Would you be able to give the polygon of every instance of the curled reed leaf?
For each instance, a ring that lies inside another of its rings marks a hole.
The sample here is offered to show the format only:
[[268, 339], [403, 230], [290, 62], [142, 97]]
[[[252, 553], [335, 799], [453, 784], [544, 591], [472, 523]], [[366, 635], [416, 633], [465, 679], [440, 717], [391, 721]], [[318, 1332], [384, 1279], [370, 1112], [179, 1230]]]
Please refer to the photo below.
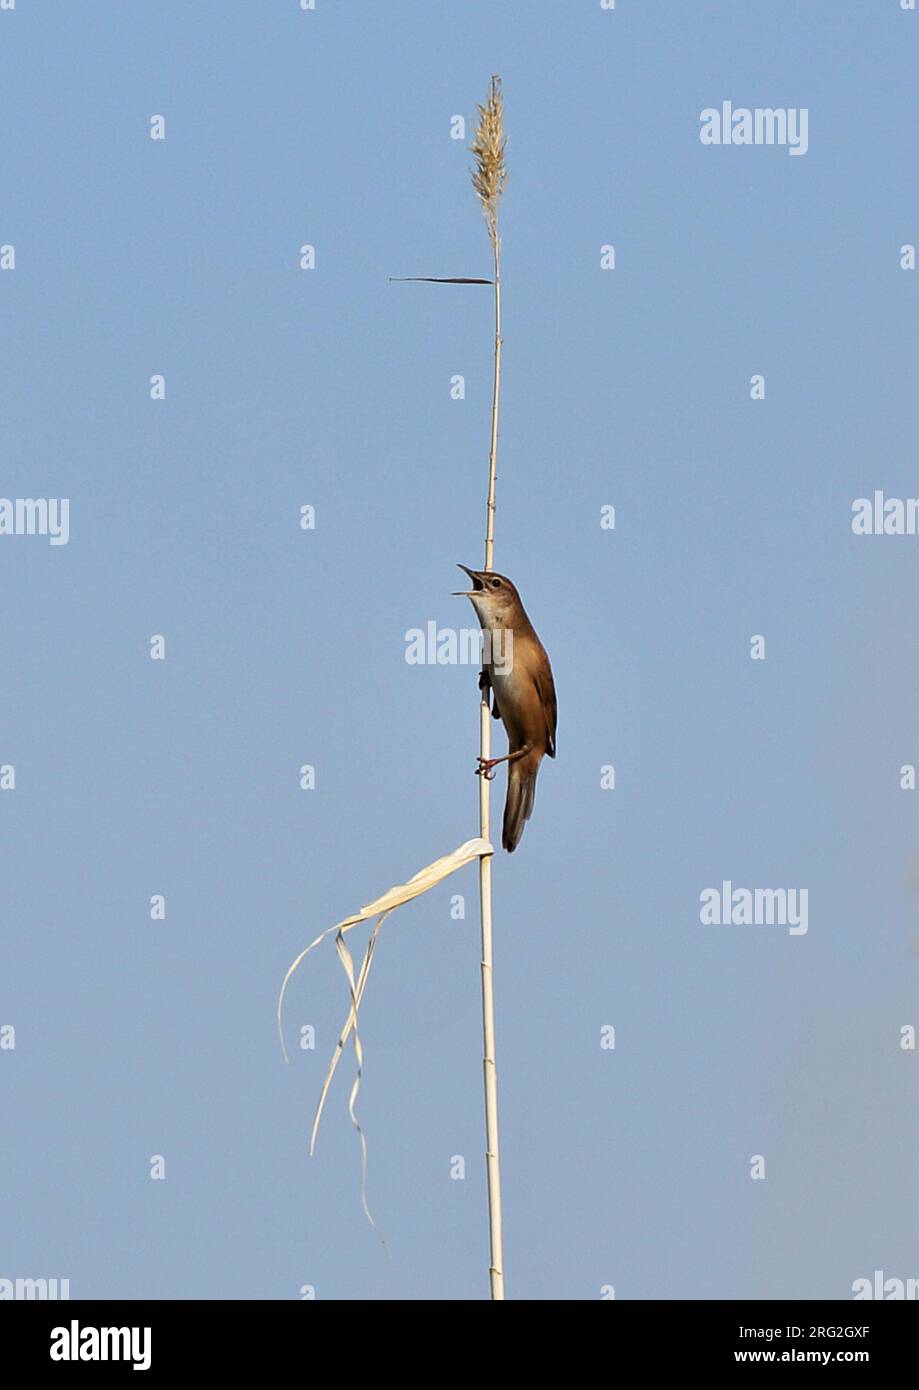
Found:
[[[367, 1142], [356, 1112], [356, 1104], [362, 1080], [364, 1053], [358, 1029], [359, 1011], [369, 975], [378, 935], [383, 922], [398, 907], [429, 891], [447, 877], [474, 860], [495, 853], [492, 844], [486, 839], [478, 837], [465, 842], [451, 853], [426, 866], [405, 883], [393, 887], [357, 913], [326, 929], [298, 954], [284, 976], [277, 1004], [277, 1024], [281, 1048], [285, 1061], [289, 1061], [283, 1033], [283, 1007], [290, 980], [304, 959], [331, 934], [335, 933], [336, 951], [348, 982], [350, 1007], [330, 1062], [320, 1096], [310, 1136], [309, 1151], [313, 1155], [326, 1099], [337, 1067], [349, 1038], [353, 1041], [356, 1065], [356, 1072], [349, 1099], [349, 1115], [359, 1137], [361, 1152], [361, 1200], [366, 1217], [375, 1231], [380, 1235], [370, 1211], [366, 1198]], [[361, 923], [377, 918], [372, 929], [359, 971], [355, 975], [354, 962], [345, 940], [345, 933]]]

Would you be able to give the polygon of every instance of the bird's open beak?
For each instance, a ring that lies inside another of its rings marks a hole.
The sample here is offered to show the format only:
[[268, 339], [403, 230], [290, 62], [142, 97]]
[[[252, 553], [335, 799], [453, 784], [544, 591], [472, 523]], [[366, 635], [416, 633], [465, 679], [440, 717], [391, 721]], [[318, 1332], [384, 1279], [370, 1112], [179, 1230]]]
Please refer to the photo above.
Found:
[[478, 572], [470, 569], [464, 565], [460, 564], [457, 566], [464, 571], [471, 579], [473, 587], [471, 591], [456, 591], [450, 596], [464, 596], [471, 597], [473, 594], [484, 591], [484, 580], [482, 576], [483, 572]]

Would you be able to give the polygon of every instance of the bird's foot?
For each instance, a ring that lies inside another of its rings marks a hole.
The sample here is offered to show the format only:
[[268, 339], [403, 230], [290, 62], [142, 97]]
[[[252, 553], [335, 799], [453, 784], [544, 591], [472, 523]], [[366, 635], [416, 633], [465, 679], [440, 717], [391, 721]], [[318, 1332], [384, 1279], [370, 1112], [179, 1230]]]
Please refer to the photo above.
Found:
[[497, 764], [504, 760], [499, 758], [495, 759], [486, 759], [479, 755], [478, 760], [479, 765], [476, 770], [476, 775], [484, 776], [486, 780], [494, 780], [495, 774], [494, 769]]

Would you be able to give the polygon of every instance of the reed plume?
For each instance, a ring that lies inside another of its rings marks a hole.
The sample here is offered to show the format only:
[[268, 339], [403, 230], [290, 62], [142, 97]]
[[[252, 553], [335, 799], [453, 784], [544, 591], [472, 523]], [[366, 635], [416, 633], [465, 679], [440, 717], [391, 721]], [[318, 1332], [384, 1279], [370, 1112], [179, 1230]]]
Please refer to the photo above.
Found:
[[494, 253], [497, 259], [499, 250], [498, 231], [498, 207], [507, 177], [505, 158], [504, 108], [500, 77], [492, 76], [488, 96], [485, 103], [478, 106], [480, 120], [471, 149], [476, 160], [471, 174], [473, 185], [481, 203]]

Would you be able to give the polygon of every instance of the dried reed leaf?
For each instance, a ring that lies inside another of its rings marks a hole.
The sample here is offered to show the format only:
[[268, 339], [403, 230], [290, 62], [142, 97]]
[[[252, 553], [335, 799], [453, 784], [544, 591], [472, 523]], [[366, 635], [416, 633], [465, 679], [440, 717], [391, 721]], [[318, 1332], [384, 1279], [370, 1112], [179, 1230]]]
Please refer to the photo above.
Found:
[[[368, 1221], [379, 1234], [366, 1200], [367, 1144], [355, 1110], [362, 1076], [363, 1052], [358, 1029], [358, 1013], [369, 975], [378, 934], [384, 920], [396, 908], [422, 894], [473, 860], [494, 853], [491, 842], [480, 837], [465, 842], [451, 853], [426, 866], [404, 884], [395, 886], [356, 913], [322, 932], [292, 962], [283, 980], [277, 1005], [277, 1020], [280, 1042], [285, 1061], [290, 1062], [283, 1036], [283, 1006], [288, 984], [304, 958], [329, 935], [335, 932], [336, 950], [349, 984], [350, 1006], [348, 1016], [337, 1041], [321, 1092], [310, 1137], [309, 1153], [313, 1154], [319, 1127], [329, 1089], [347, 1041], [352, 1035], [356, 1062], [356, 1074], [349, 1099], [349, 1114], [360, 1138], [362, 1163], [361, 1200]], [[355, 926], [372, 918], [377, 918], [370, 935], [359, 972], [355, 978], [353, 961], [343, 935]]]

